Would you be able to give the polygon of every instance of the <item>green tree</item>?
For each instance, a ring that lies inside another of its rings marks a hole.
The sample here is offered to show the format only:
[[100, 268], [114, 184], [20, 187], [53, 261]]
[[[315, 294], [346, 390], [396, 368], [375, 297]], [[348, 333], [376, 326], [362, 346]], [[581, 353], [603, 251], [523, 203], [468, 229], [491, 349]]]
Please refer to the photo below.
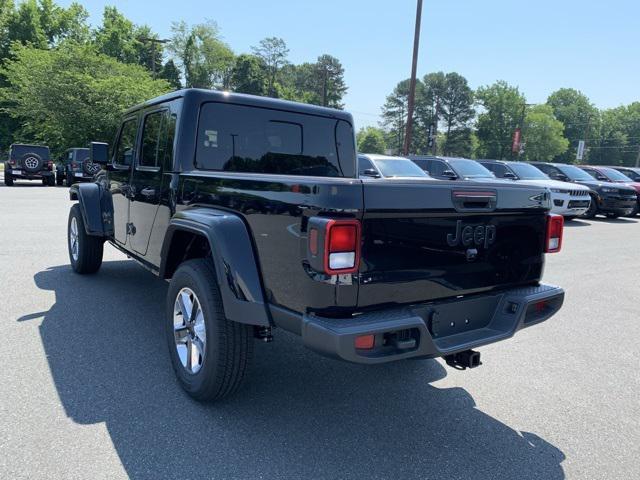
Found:
[[347, 87], [344, 80], [344, 69], [341, 63], [337, 58], [327, 54], [319, 56], [314, 66], [315, 79], [313, 92], [319, 97], [319, 101], [313, 103], [328, 107], [341, 109], [345, 107], [342, 100], [347, 91]]
[[[388, 148], [397, 153], [401, 152], [403, 147], [406, 129], [406, 124], [408, 112], [408, 98], [410, 82], [408, 79], [399, 82], [392, 92], [386, 99], [385, 103], [382, 108], [382, 119], [381, 123], [385, 130], [386, 134], [386, 141]], [[419, 154], [427, 152], [427, 138], [425, 124], [425, 116], [421, 114], [420, 105], [424, 105], [425, 87], [423, 83], [418, 79], [416, 82], [416, 89], [415, 100], [416, 108], [414, 109], [412, 141], [410, 147], [410, 152]]]
[[444, 125], [445, 141], [443, 147], [443, 155], [454, 156], [463, 156], [467, 157], [471, 155], [471, 129], [469, 125], [475, 114], [473, 106], [474, 98], [473, 92], [464, 76], [454, 72], [446, 73], [443, 91], [440, 96], [440, 107], [438, 111]]
[[0, 73], [6, 78], [8, 85], [0, 89], [0, 99], [3, 103], [3, 112], [18, 121], [20, 127], [15, 136], [20, 140], [47, 143], [57, 154], [67, 148], [82, 146], [93, 140], [111, 141], [122, 111], [131, 106], [170, 90], [168, 83], [163, 80], [153, 80], [147, 71], [139, 66], [120, 63], [111, 57], [98, 53], [93, 46], [68, 43], [54, 49], [46, 50], [16, 45], [11, 59], [6, 62]]
[[525, 144], [523, 159], [529, 161], [552, 161], [555, 157], [564, 153], [569, 148], [569, 142], [564, 136], [564, 127], [562, 123], [556, 119], [553, 113], [553, 109], [549, 105], [543, 104], [530, 107], [526, 114], [526, 118], [522, 132], [522, 138]]
[[485, 158], [496, 159], [510, 158], [513, 134], [516, 128], [521, 124], [523, 109], [527, 101], [517, 87], [511, 86], [504, 81], [498, 81], [492, 85], [479, 88], [476, 93], [476, 99], [482, 110], [478, 117], [477, 124], [477, 135], [479, 142], [479, 155]]
[[360, 129], [357, 134], [357, 147], [359, 152], [366, 153], [371, 153], [384, 154], [386, 150], [385, 135], [383, 130], [369, 125], [368, 127]]
[[587, 96], [577, 90], [569, 88], [562, 88], [551, 94], [547, 100], [547, 104], [551, 106], [555, 117], [564, 124], [565, 130], [565, 135], [570, 143], [570, 148], [555, 158], [557, 162], [571, 163], [575, 162], [577, 149], [580, 140], [587, 140], [589, 146], [591, 146], [589, 139], [598, 135], [599, 113], [595, 106], [590, 102]]
[[267, 72], [267, 95], [273, 97], [277, 97], [277, 83], [279, 79], [280, 70], [288, 63], [287, 59], [289, 51], [284, 40], [276, 37], [269, 37], [260, 41], [259, 45], [251, 48], [255, 55], [261, 58]]
[[177, 90], [182, 88], [182, 85], [180, 77], [180, 71], [171, 58], [163, 66], [159, 77], [164, 79], [170, 84], [173, 89]]
[[235, 55], [228, 45], [221, 40], [217, 24], [212, 21], [190, 26], [183, 21], [172, 23], [172, 30], [173, 34], [168, 48], [175, 56], [182, 67], [187, 87], [226, 89], [230, 87], [232, 72], [235, 62]]
[[103, 12], [102, 24], [95, 33], [95, 43], [99, 52], [112, 57], [124, 63], [138, 63], [138, 52], [135, 44], [136, 40], [134, 34], [134, 24], [122, 14], [114, 6], [106, 6]]
[[231, 76], [231, 84], [234, 91], [241, 93], [263, 96], [267, 93], [265, 71], [261, 59], [254, 55], [246, 54], [242, 54], [237, 57]]

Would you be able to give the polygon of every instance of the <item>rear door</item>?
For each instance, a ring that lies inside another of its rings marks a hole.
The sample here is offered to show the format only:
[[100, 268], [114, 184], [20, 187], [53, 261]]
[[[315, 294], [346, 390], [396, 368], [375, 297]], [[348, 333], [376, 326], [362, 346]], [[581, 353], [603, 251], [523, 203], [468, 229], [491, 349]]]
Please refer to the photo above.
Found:
[[459, 182], [424, 183], [412, 182], [397, 183], [364, 181], [363, 245], [358, 300], [358, 308], [365, 308], [373, 305], [422, 302], [486, 291], [498, 288], [535, 283], [540, 279], [543, 266], [543, 254], [548, 198], [545, 188], [518, 185], [508, 186]]
[[160, 108], [145, 113], [142, 121], [140, 147], [139, 152], [134, 163], [131, 185], [130, 218], [130, 242], [133, 250], [141, 255], [146, 256], [151, 233], [161, 198], [163, 183], [163, 173], [165, 168], [170, 165], [173, 155], [173, 144], [175, 125], [175, 121], [170, 112], [167, 108]]
[[111, 171], [109, 173], [109, 186], [113, 201], [114, 211], [114, 235], [116, 242], [123, 245], [127, 243], [129, 218], [129, 199], [131, 195], [131, 172], [136, 150], [139, 116], [135, 115], [126, 118], [121, 125], [117, 140], [114, 146], [114, 152]]

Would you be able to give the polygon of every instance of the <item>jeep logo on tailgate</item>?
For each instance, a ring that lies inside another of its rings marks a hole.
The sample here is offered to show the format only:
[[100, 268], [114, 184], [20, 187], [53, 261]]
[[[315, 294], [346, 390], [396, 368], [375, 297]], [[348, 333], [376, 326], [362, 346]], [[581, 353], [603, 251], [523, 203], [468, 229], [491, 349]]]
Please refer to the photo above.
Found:
[[456, 229], [455, 234], [447, 234], [447, 242], [449, 246], [453, 247], [461, 245], [467, 247], [473, 245], [479, 246], [483, 245], [485, 249], [495, 242], [496, 236], [496, 227], [492, 225], [479, 225], [475, 226], [471, 225], [463, 226], [462, 220], [458, 220], [456, 224]]

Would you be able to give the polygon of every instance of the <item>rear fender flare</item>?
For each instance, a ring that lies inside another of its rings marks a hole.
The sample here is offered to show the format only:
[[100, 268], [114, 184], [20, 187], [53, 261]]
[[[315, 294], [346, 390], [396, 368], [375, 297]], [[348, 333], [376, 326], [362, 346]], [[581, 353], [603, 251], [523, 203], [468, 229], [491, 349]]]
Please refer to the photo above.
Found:
[[107, 237], [112, 237], [114, 232], [113, 221], [113, 205], [111, 193], [98, 183], [80, 183], [72, 185], [69, 192], [71, 200], [78, 200], [85, 225], [86, 234], [94, 236]]
[[193, 208], [175, 214], [171, 220], [164, 238], [159, 276], [166, 279], [173, 275], [174, 265], [169, 263], [170, 259], [172, 242], [177, 232], [186, 231], [204, 237], [208, 242], [214, 264], [226, 316], [229, 320], [250, 325], [265, 326], [271, 325], [270, 315], [266, 306], [259, 269], [249, 231], [240, 217], [225, 211], [208, 208]]

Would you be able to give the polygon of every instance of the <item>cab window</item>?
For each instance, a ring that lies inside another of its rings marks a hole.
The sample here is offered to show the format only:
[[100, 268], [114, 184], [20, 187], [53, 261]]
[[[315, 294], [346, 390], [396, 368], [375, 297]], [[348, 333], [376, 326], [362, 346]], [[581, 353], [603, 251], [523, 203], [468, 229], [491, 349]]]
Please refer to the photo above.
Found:
[[121, 131], [115, 152], [115, 163], [124, 166], [131, 166], [133, 161], [136, 141], [137, 127], [137, 118], [132, 118], [125, 121], [122, 125]]

